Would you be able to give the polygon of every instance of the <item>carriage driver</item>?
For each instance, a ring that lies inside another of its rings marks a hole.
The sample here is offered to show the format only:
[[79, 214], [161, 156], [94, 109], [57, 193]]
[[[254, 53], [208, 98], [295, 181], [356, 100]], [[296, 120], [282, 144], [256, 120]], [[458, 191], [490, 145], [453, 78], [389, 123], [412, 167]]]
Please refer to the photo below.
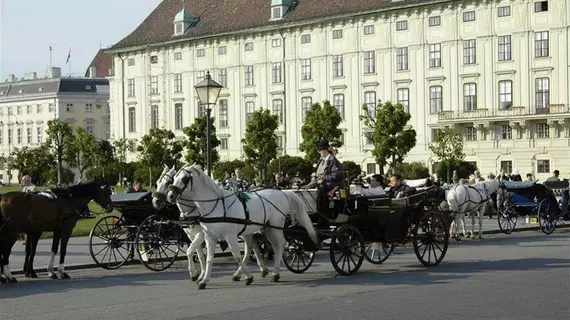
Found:
[[[318, 150], [321, 156], [317, 164], [316, 174], [317, 178], [318, 200], [318, 212], [327, 212], [327, 194], [337, 188], [345, 188], [344, 183], [344, 177], [342, 164], [334, 156], [329, 149], [330, 147], [328, 141], [322, 141], [319, 143]], [[336, 220], [347, 220], [348, 216], [340, 213]], [[339, 223], [344, 221], [335, 221]]]
[[249, 189], [249, 184], [247, 180], [242, 177], [242, 173], [241, 168], [236, 168], [235, 171], [235, 177], [230, 180], [227, 186], [237, 192], [244, 192]]

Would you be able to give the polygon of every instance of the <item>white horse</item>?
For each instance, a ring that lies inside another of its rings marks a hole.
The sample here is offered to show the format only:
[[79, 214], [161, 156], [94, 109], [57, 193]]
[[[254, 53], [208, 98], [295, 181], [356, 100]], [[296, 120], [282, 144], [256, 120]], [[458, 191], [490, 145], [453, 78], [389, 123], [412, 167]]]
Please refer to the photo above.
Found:
[[[207, 254], [207, 264], [204, 278], [199, 282], [199, 289], [204, 289], [211, 276], [215, 245], [217, 240], [221, 239], [226, 241], [235, 260], [240, 267], [236, 273], [246, 275], [246, 285], [252, 284], [253, 280], [246, 263], [249, 254], [248, 243], [255, 232], [263, 229], [266, 236], [274, 249], [274, 266], [272, 278], [273, 283], [279, 281], [280, 266], [286, 243], [282, 228], [283, 228], [288, 214], [297, 219], [307, 231], [313, 241], [318, 245], [318, 238], [309, 216], [304, 209], [302, 201], [298, 196], [291, 192], [286, 192], [275, 189], [264, 189], [247, 194], [248, 200], [243, 204], [235, 192], [220, 189], [211, 178], [205, 175], [200, 166], [194, 164], [183, 167], [176, 174], [167, 197], [168, 201], [178, 203], [185, 200], [193, 201], [198, 210], [200, 224], [205, 235]], [[240, 234], [244, 239], [246, 248], [243, 260], [241, 260], [237, 238]], [[256, 256], [258, 261], [263, 260]]]
[[[449, 206], [454, 219], [450, 226], [450, 234], [454, 234], [456, 239], [460, 239], [457, 231], [459, 222], [463, 228], [463, 235], [470, 238], [474, 235], [475, 223], [475, 215], [478, 214], [479, 218], [479, 227], [478, 238], [482, 240], [482, 223], [485, 210], [491, 201], [491, 195], [499, 190], [500, 183], [497, 179], [476, 183], [472, 185], [462, 184], [458, 184], [450, 188], [446, 195], [447, 202]], [[465, 231], [465, 213], [471, 214], [472, 222], [472, 228], [468, 237]]]

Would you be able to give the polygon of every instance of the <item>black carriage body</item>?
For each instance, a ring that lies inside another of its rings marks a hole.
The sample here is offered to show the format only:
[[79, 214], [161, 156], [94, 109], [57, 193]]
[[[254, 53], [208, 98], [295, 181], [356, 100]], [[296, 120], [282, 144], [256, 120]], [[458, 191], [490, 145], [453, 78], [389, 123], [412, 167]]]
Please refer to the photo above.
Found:
[[173, 220], [178, 220], [180, 212], [175, 204], [169, 204], [161, 210], [158, 210], [153, 206], [152, 201], [153, 197], [151, 192], [142, 192], [138, 193], [112, 194], [111, 199], [116, 210], [122, 213], [122, 218], [127, 225], [131, 225], [138, 228], [143, 221], [148, 217], [154, 214], [159, 214]]
[[538, 204], [544, 200], [548, 200], [557, 203], [557, 200], [553, 190], [542, 184], [531, 182], [515, 182], [505, 181], [503, 184], [503, 188], [508, 192], [508, 196], [507, 200], [514, 206], [516, 214], [521, 215], [536, 215], [536, 211]]

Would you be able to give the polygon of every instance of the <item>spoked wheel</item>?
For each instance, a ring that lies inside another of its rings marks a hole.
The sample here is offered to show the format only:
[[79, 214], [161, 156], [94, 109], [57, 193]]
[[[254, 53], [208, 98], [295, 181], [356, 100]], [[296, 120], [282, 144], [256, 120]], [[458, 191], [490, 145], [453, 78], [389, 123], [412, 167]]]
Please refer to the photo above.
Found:
[[558, 213], [560, 210], [557, 206], [553, 201], [548, 199], [544, 199], [539, 203], [538, 208], [538, 214], [539, 224], [542, 232], [548, 235], [553, 233], [556, 228], [557, 221], [558, 217]]
[[413, 234], [412, 241], [415, 253], [418, 259], [424, 266], [429, 267], [436, 266], [441, 263], [445, 256], [448, 248], [449, 240], [449, 230], [446, 225], [443, 215], [438, 212], [431, 212], [425, 214], [416, 225]]
[[159, 214], [155, 214], [148, 217], [142, 222], [136, 235], [136, 250], [143, 265], [153, 271], [162, 271], [170, 267], [176, 260], [180, 250], [179, 246], [179, 242], [175, 232], [178, 226], [169, 222], [167, 218]]
[[97, 222], [90, 232], [89, 239], [89, 248], [90, 254], [94, 262], [99, 266], [107, 270], [116, 269], [120, 267], [133, 258], [134, 249], [132, 235], [126, 227], [122, 226], [120, 217], [116, 216], [106, 216]]
[[364, 260], [365, 252], [365, 245], [364, 240], [360, 232], [354, 225], [346, 224], [336, 229], [331, 238], [330, 251], [330, 259], [335, 270], [340, 274], [346, 276], [356, 273], [360, 268]]
[[294, 273], [299, 274], [303, 273], [309, 269], [313, 262], [315, 258], [315, 252], [308, 252], [304, 250], [302, 242], [293, 238], [286, 236], [287, 243], [285, 249], [283, 253], [283, 261], [288, 270]]
[[366, 245], [365, 251], [364, 252], [365, 256], [364, 256], [367, 261], [373, 264], [381, 264], [386, 261], [393, 251], [393, 244], [391, 243], [378, 242], [374, 242]]
[[498, 224], [501, 231], [506, 234], [511, 234], [515, 229], [517, 221], [517, 217], [514, 206], [510, 205], [502, 206], [498, 213], [497, 220], [498, 218]]

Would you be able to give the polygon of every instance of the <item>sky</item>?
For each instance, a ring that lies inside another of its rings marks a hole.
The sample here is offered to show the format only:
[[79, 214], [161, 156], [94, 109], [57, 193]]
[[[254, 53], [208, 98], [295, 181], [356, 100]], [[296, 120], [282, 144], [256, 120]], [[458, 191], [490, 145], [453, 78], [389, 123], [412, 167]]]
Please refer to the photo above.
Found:
[[[26, 72], [37, 72], [39, 77], [45, 75], [49, 67], [50, 61], [49, 46], [53, 47], [52, 56], [53, 66], [62, 68], [62, 75], [68, 75], [69, 71], [75, 76], [83, 76], [89, 64], [99, 49], [111, 46], [129, 34], [151, 13], [162, 0], [98, 0], [94, 1], [82, 0], [0, 0], [0, 80], [3, 81], [10, 73], [22, 78]], [[70, 64], [65, 64], [70, 48], [71, 52]]]

